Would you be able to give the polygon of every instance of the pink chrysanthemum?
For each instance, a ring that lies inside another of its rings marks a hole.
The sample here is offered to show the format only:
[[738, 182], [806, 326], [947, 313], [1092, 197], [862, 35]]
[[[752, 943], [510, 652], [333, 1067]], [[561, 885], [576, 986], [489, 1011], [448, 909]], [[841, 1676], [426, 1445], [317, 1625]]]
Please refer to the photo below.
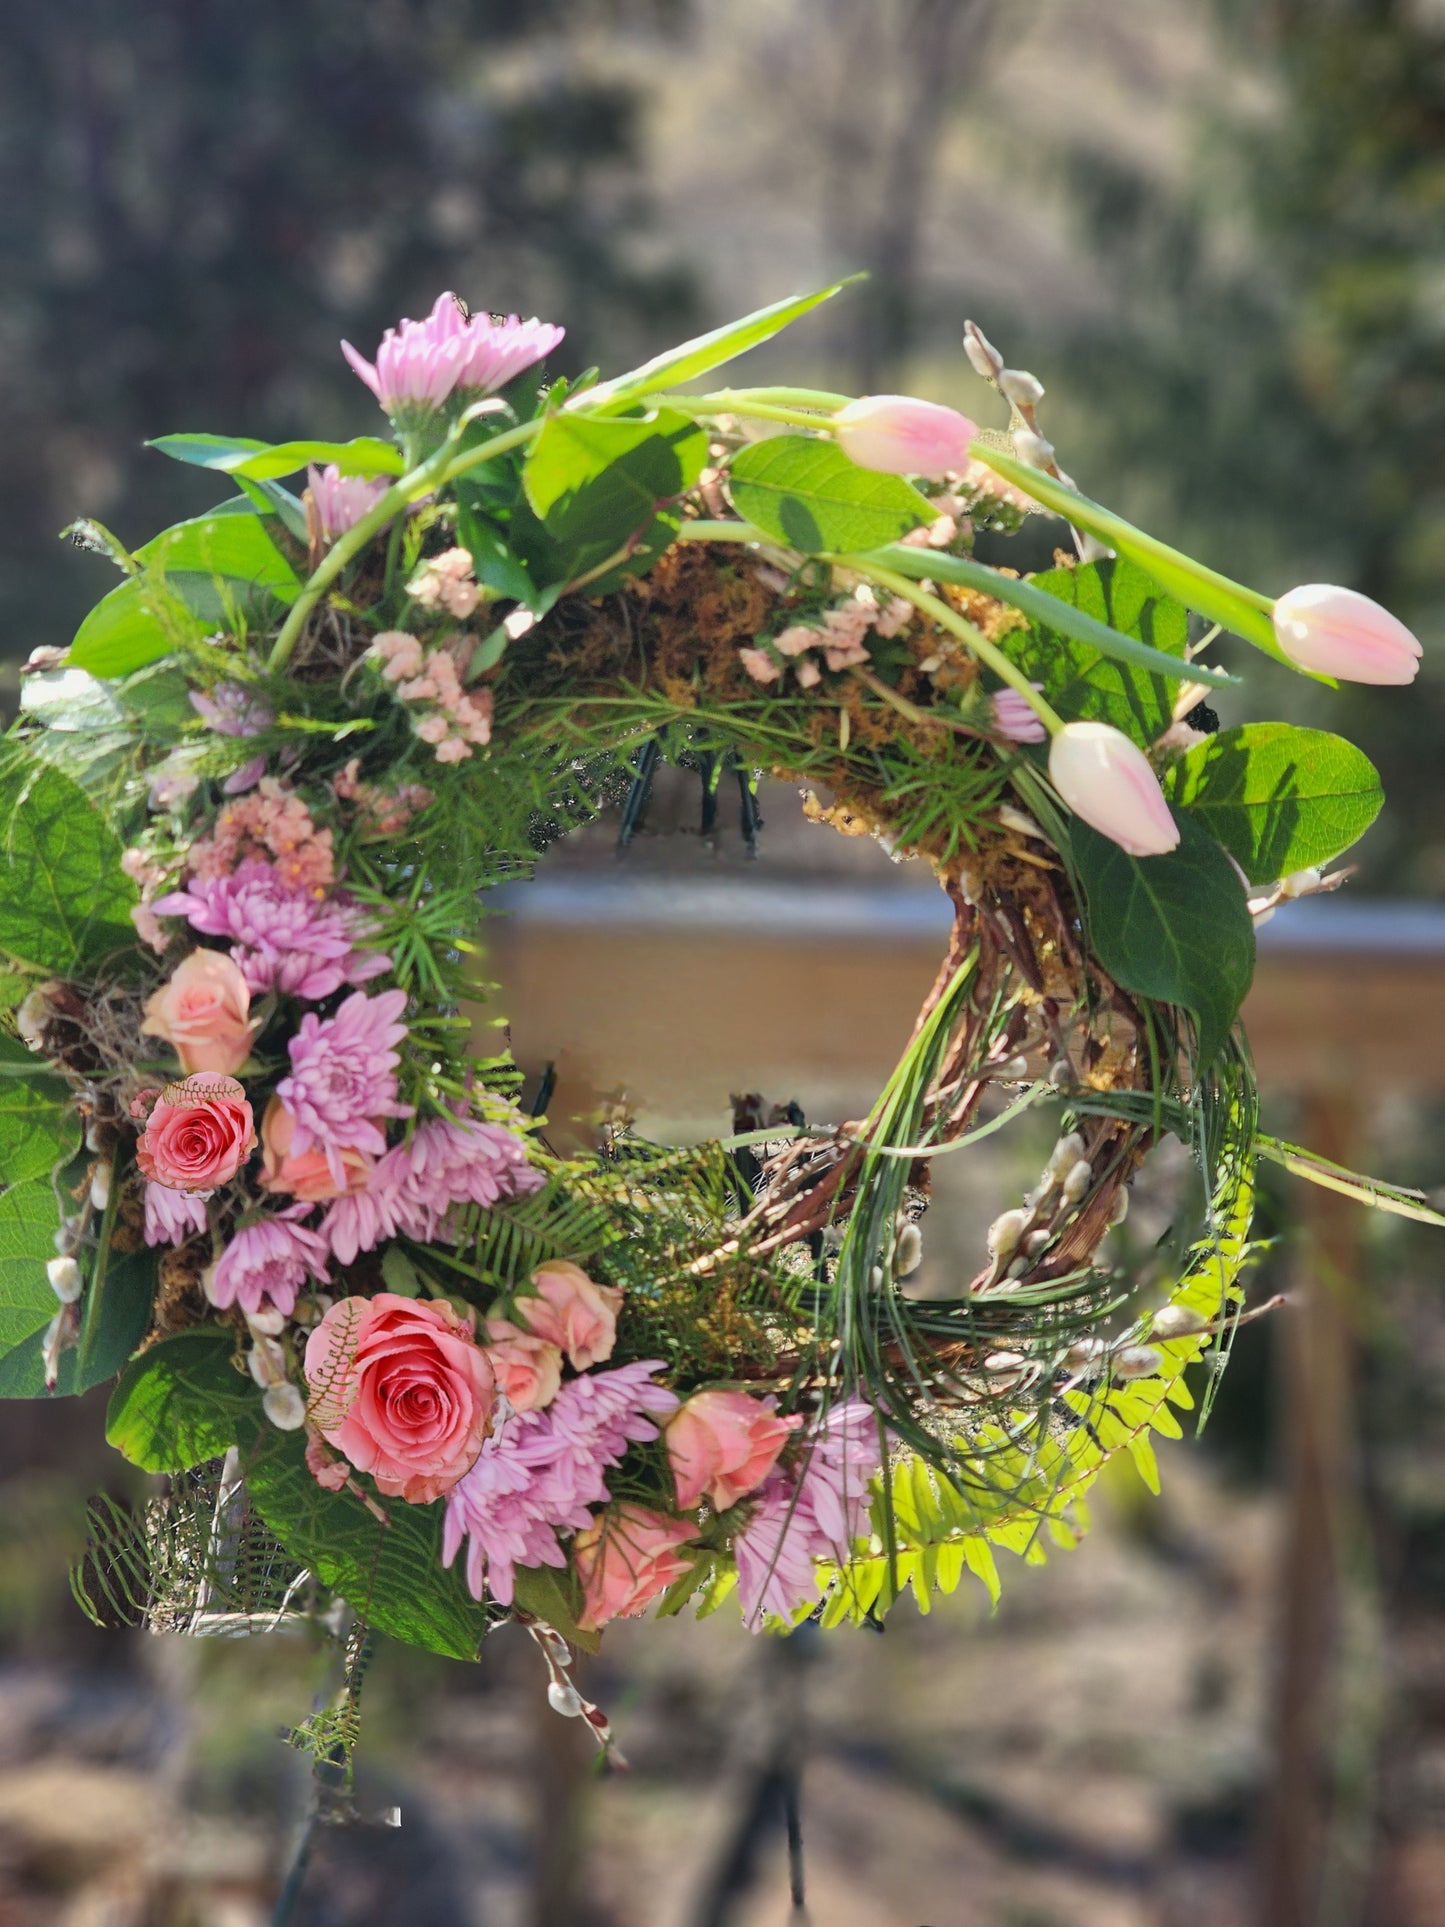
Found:
[[389, 417], [414, 409], [435, 410], [456, 390], [478, 395], [495, 392], [550, 352], [564, 336], [564, 329], [532, 319], [523, 321], [514, 315], [497, 322], [488, 315], [467, 316], [452, 293], [441, 294], [429, 316], [420, 322], [407, 319], [385, 333], [373, 366], [345, 340], [341, 348], [353, 371], [368, 385]]
[[390, 957], [359, 948], [367, 933], [366, 919], [342, 894], [320, 899], [311, 891], [289, 885], [272, 865], [258, 858], [247, 858], [233, 873], [212, 877], [192, 877], [186, 890], [159, 899], [154, 908], [164, 915], [184, 915], [195, 930], [233, 940], [232, 954], [254, 996], [274, 991], [314, 1002], [325, 998], [345, 984], [358, 985], [390, 967]]
[[877, 1411], [863, 1399], [850, 1399], [831, 1409], [802, 1442], [797, 1470], [777, 1470], [760, 1489], [756, 1509], [734, 1542], [744, 1623], [753, 1631], [761, 1630], [765, 1614], [787, 1617], [819, 1595], [815, 1560], [845, 1561], [866, 1524], [871, 1482], [881, 1468], [881, 1453]]
[[308, 486], [321, 536], [326, 541], [331, 541], [357, 524], [374, 508], [390, 486], [385, 479], [372, 480], [353, 475], [343, 476], [334, 462], [321, 471], [311, 464], [307, 469]]
[[206, 1229], [207, 1219], [204, 1199], [198, 1194], [180, 1192], [152, 1181], [145, 1184], [145, 1208], [144, 1235], [147, 1245], [169, 1244], [176, 1247]]
[[[991, 698], [991, 707], [995, 731], [1006, 740], [1018, 743], [1041, 743], [1047, 740], [1048, 732], [1038, 715], [1021, 693], [1012, 688], [1005, 688], [994, 693]], [[1034, 683], [1033, 688], [1042, 690], [1043, 684]]]
[[372, 1249], [385, 1238], [400, 1234], [426, 1243], [444, 1234], [452, 1208], [465, 1202], [489, 1208], [505, 1197], [515, 1197], [539, 1188], [543, 1180], [527, 1161], [525, 1140], [508, 1128], [475, 1120], [431, 1118], [417, 1127], [409, 1144], [396, 1147], [377, 1163], [366, 1189], [336, 1199], [321, 1226], [338, 1261], [351, 1264], [359, 1252]]
[[473, 1598], [482, 1599], [484, 1587], [501, 1605], [512, 1603], [515, 1566], [561, 1566], [566, 1563], [557, 1532], [582, 1530], [592, 1523], [591, 1508], [611, 1499], [604, 1473], [621, 1462], [630, 1443], [648, 1442], [659, 1436], [655, 1420], [676, 1410], [677, 1396], [652, 1380], [662, 1362], [646, 1360], [606, 1372], [590, 1373], [569, 1381], [545, 1410], [510, 1415], [485, 1442], [478, 1460], [447, 1495], [442, 1561], [449, 1568], [467, 1540], [466, 1579]]
[[189, 692], [189, 701], [196, 712], [216, 733], [239, 738], [253, 737], [271, 724], [274, 715], [267, 705], [240, 684], [224, 682], [217, 685], [208, 695], [194, 690]]
[[344, 1001], [334, 1016], [324, 1020], [307, 1011], [288, 1045], [292, 1071], [277, 1084], [277, 1095], [296, 1121], [291, 1150], [298, 1156], [315, 1147], [322, 1150], [338, 1184], [344, 1182], [343, 1150], [354, 1149], [381, 1157], [387, 1147], [376, 1119], [410, 1116], [411, 1108], [397, 1101], [397, 1052], [393, 1047], [406, 1036], [406, 1026], [399, 1021], [407, 1001], [405, 992], [396, 988], [371, 998], [358, 991]]
[[204, 1279], [206, 1297], [220, 1309], [237, 1303], [248, 1315], [261, 1311], [264, 1301], [288, 1318], [309, 1275], [320, 1283], [328, 1282], [325, 1241], [318, 1232], [297, 1222], [314, 1208], [307, 1202], [269, 1215], [239, 1229]]

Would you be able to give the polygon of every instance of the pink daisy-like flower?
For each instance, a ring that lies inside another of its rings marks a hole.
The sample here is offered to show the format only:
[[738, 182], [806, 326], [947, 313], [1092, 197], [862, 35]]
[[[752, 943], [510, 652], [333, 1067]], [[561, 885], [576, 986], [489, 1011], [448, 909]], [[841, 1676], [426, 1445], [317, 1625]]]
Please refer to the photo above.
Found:
[[872, 1481], [882, 1467], [878, 1419], [874, 1406], [855, 1397], [831, 1409], [803, 1440], [797, 1470], [778, 1469], [762, 1486], [755, 1511], [733, 1542], [744, 1622], [753, 1631], [761, 1630], [765, 1614], [787, 1617], [819, 1595], [815, 1560], [845, 1561], [866, 1523]]
[[198, 1194], [177, 1191], [154, 1181], [146, 1182], [144, 1206], [144, 1235], [147, 1245], [169, 1244], [177, 1247], [206, 1229], [207, 1219], [204, 1199]]
[[424, 321], [403, 320], [398, 328], [386, 330], [374, 364], [368, 362], [345, 340], [340, 346], [353, 371], [371, 388], [385, 412], [393, 418], [410, 409], [436, 410], [456, 389], [477, 395], [494, 392], [546, 355], [563, 337], [565, 330], [534, 318], [524, 322], [514, 315], [496, 323], [489, 315], [467, 316], [455, 296], [445, 292]]
[[676, 1410], [677, 1396], [653, 1380], [662, 1363], [653, 1359], [569, 1380], [547, 1408], [508, 1416], [484, 1443], [477, 1461], [447, 1495], [442, 1564], [450, 1568], [466, 1540], [466, 1578], [473, 1598], [482, 1599], [484, 1588], [502, 1605], [512, 1603], [515, 1566], [563, 1566], [566, 1560], [557, 1533], [583, 1530], [592, 1523], [591, 1508], [611, 1499], [604, 1473], [621, 1462], [630, 1444], [648, 1442], [659, 1436], [656, 1420]]
[[385, 1138], [375, 1119], [409, 1116], [412, 1108], [398, 1102], [395, 1069], [400, 1057], [393, 1047], [406, 1036], [406, 1026], [399, 1021], [406, 1006], [406, 992], [396, 988], [371, 998], [357, 991], [345, 1000], [334, 1016], [323, 1020], [308, 1011], [288, 1044], [292, 1070], [277, 1086], [277, 1095], [296, 1121], [291, 1149], [299, 1156], [314, 1147], [321, 1148], [338, 1183], [344, 1182], [343, 1150], [356, 1149], [380, 1157], [386, 1152]]
[[352, 475], [343, 476], [334, 462], [321, 471], [311, 464], [307, 469], [308, 487], [322, 539], [329, 542], [359, 523], [376, 505], [390, 486], [385, 479], [369, 479]]
[[313, 891], [287, 883], [271, 863], [250, 857], [227, 875], [191, 878], [186, 891], [170, 893], [153, 906], [163, 915], [184, 915], [195, 930], [233, 940], [232, 954], [254, 997], [273, 991], [316, 1002], [348, 983], [356, 986], [389, 968], [390, 957], [359, 948], [368, 931], [364, 915], [341, 894], [318, 898]]
[[446, 1235], [448, 1217], [455, 1206], [466, 1202], [489, 1208], [503, 1198], [521, 1196], [540, 1187], [544, 1179], [527, 1161], [525, 1141], [511, 1129], [477, 1120], [432, 1118], [419, 1125], [408, 1144], [396, 1147], [378, 1162], [365, 1189], [339, 1198], [331, 1205], [321, 1228], [339, 1262], [352, 1263], [359, 1252], [374, 1249], [383, 1239], [400, 1234], [427, 1243]]
[[[1020, 743], [1040, 743], [1046, 740], [1048, 732], [1036, 712], [1019, 691], [1007, 687], [991, 695], [991, 707], [995, 731], [1009, 741]], [[1033, 683], [1035, 690], [1042, 690], [1043, 684]]]
[[254, 737], [273, 722], [273, 713], [267, 705], [239, 683], [222, 682], [208, 694], [193, 690], [189, 692], [189, 701], [196, 712], [216, 733], [239, 738]]
[[221, 1309], [237, 1303], [249, 1315], [260, 1311], [265, 1300], [285, 1317], [290, 1315], [309, 1274], [320, 1283], [328, 1282], [325, 1241], [318, 1232], [297, 1222], [314, 1208], [307, 1202], [268, 1215], [237, 1230], [220, 1258], [205, 1276], [204, 1287], [209, 1302]]

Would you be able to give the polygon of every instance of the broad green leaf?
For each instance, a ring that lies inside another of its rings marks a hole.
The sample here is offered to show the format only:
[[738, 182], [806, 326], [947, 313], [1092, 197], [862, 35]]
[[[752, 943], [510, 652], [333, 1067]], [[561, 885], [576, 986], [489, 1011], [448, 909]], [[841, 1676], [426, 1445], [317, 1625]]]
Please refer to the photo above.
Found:
[[334, 464], [342, 474], [368, 476], [401, 475], [405, 466], [400, 450], [393, 443], [374, 437], [360, 437], [345, 443], [303, 440], [274, 445], [250, 439], [185, 433], [158, 438], [147, 444], [178, 461], [258, 481], [281, 478], [312, 464], [322, 468]]
[[600, 560], [651, 523], [661, 504], [675, 499], [696, 481], [706, 461], [707, 436], [694, 420], [674, 411], [660, 411], [643, 418], [592, 419], [561, 413], [550, 415], [529, 453], [522, 475], [529, 504], [557, 543], [578, 553], [595, 546]]
[[424, 1649], [462, 1659], [474, 1659], [495, 1613], [469, 1596], [462, 1570], [462, 1558], [448, 1571], [440, 1565], [443, 1504], [412, 1505], [398, 1498], [381, 1500], [385, 1524], [351, 1491], [327, 1492], [305, 1467], [305, 1432], [282, 1433], [265, 1421], [257, 1392], [238, 1421], [237, 1438], [248, 1495], [257, 1511], [291, 1556], [312, 1570], [377, 1630]]
[[1086, 896], [1090, 933], [1101, 964], [1125, 989], [1190, 1010], [1197, 1020], [1200, 1066], [1208, 1066], [1227, 1036], [1252, 979], [1255, 951], [1253, 928], [1241, 883], [1220, 846], [1196, 821], [1181, 815], [1179, 848], [1165, 855], [1135, 858], [1080, 820], [1072, 825], [1073, 855]]
[[48, 1073], [44, 1062], [17, 1040], [0, 1033], [0, 1183], [11, 1185], [46, 1175], [75, 1154], [79, 1147], [80, 1127], [71, 1092], [62, 1079]]
[[804, 553], [857, 552], [881, 548], [912, 528], [933, 520], [933, 506], [903, 478], [861, 469], [829, 437], [782, 435], [749, 445], [734, 458], [729, 471], [729, 490], [739, 514], [777, 541]]
[[1385, 798], [1378, 774], [1368, 758], [1350, 742], [1329, 732], [1264, 721], [1222, 730], [1188, 752], [1175, 767], [1172, 799], [1199, 819], [1236, 859], [1252, 883], [1268, 883], [1301, 869], [1323, 864], [1354, 843], [1377, 817]]
[[611, 413], [649, 395], [689, 382], [768, 340], [857, 279], [852, 277], [807, 295], [787, 298], [668, 350], [634, 370], [573, 395], [570, 412]]
[[534, 593], [532, 580], [523, 562], [514, 554], [497, 529], [486, 517], [471, 510], [463, 503], [459, 512], [458, 537], [471, 554], [477, 580], [501, 597], [529, 604]]
[[120, 869], [121, 842], [78, 787], [59, 770], [16, 761], [0, 777], [0, 953], [41, 970], [64, 976], [84, 961], [134, 944], [134, 932], [129, 913], [138, 893]]
[[519, 1568], [514, 1571], [515, 1604], [556, 1628], [571, 1645], [595, 1653], [600, 1647], [600, 1634], [580, 1629], [575, 1621], [581, 1608], [580, 1586], [571, 1568]]
[[[875, 561], [905, 576], [962, 584], [1018, 608], [1036, 628], [1047, 632], [1032, 651], [1050, 694], [1073, 715], [1064, 692], [1076, 682], [1084, 685], [1078, 699], [1098, 703], [1100, 696], [1088, 687], [1096, 683], [1099, 691], [1129, 690], [1138, 679], [1105, 664], [1102, 675], [1094, 676], [1095, 657], [1133, 666], [1153, 677], [1227, 687], [1239, 681], [1228, 673], [1181, 661], [1182, 635], [1166, 610], [1188, 623], [1184, 607], [1162, 594], [1156, 582], [1126, 560], [1053, 571], [1023, 581], [971, 560], [896, 544], [860, 561]], [[1000, 637], [1000, 645], [1016, 658], [1026, 644], [1022, 630]], [[1067, 643], [1084, 645], [1082, 651], [1063, 646]], [[1079, 710], [1080, 718], [1095, 711]]]
[[30, 1398], [77, 1395], [116, 1376], [143, 1338], [151, 1320], [155, 1291], [155, 1256], [149, 1251], [113, 1256], [107, 1271], [98, 1322], [83, 1371], [77, 1347], [62, 1352], [54, 1393], [47, 1391], [44, 1381], [44, 1331], [40, 1331], [0, 1359], [0, 1398]]
[[978, 440], [969, 449], [977, 459], [1051, 510], [1139, 564], [1165, 589], [1181, 602], [1279, 660], [1288, 662], [1275, 637], [1269, 599], [1198, 563], [1039, 470]]
[[255, 504], [243, 496], [205, 515], [166, 529], [135, 553], [144, 570], [112, 591], [85, 618], [70, 648], [68, 663], [99, 677], [116, 678], [158, 659], [242, 613], [249, 619], [262, 618], [272, 600], [288, 604], [300, 590], [297, 574], [273, 543]]
[[60, 1220], [56, 1200], [49, 1181], [36, 1180], [13, 1186], [0, 1197], [0, 1353], [9, 1352], [47, 1327], [60, 1308], [47, 1278], [46, 1265], [55, 1255], [54, 1237]]
[[107, 1407], [106, 1440], [132, 1463], [152, 1472], [180, 1472], [222, 1455], [236, 1440], [240, 1417], [261, 1397], [248, 1376], [238, 1372], [233, 1365], [236, 1348], [233, 1334], [211, 1327], [200, 1327], [166, 1338], [133, 1360], [124, 1372]]

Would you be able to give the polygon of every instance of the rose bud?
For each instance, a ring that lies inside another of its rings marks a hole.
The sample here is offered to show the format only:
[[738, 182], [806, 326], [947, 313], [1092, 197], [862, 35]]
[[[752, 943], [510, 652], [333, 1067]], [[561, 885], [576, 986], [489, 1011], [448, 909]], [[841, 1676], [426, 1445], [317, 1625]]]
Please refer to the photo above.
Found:
[[694, 1522], [677, 1520], [632, 1503], [610, 1506], [598, 1522], [578, 1534], [574, 1543], [575, 1566], [583, 1585], [583, 1608], [577, 1622], [583, 1631], [594, 1631], [614, 1618], [641, 1614], [649, 1603], [693, 1567], [693, 1560], [677, 1550], [696, 1535]]
[[159, 1036], [173, 1046], [185, 1071], [230, 1075], [239, 1069], [249, 1055], [256, 1024], [249, 1018], [250, 990], [242, 973], [229, 954], [200, 948], [181, 961], [168, 983], [146, 1001], [142, 1034]]
[[1085, 721], [1066, 724], [1053, 735], [1049, 761], [1050, 778], [1064, 803], [1083, 820], [1135, 857], [1163, 854], [1179, 845], [1180, 832], [1145, 753], [1118, 730], [1103, 723]]
[[834, 416], [834, 435], [846, 455], [858, 466], [878, 472], [942, 479], [948, 472], [961, 470], [969, 460], [968, 445], [978, 432], [975, 423], [953, 409], [921, 399], [902, 396], [872, 396], [851, 402]]
[[1371, 684], [1405, 685], [1415, 680], [1422, 652], [1420, 642], [1398, 619], [1370, 598], [1345, 587], [1309, 583], [1293, 589], [1276, 601], [1273, 612], [1275, 635], [1284, 654], [1301, 669], [1343, 680]]
[[517, 1297], [514, 1308], [514, 1320], [532, 1334], [560, 1348], [576, 1371], [582, 1371], [611, 1357], [615, 1341], [616, 1323], [622, 1297], [620, 1289], [596, 1285], [576, 1264], [559, 1259], [541, 1267], [531, 1275], [534, 1293]]
[[710, 1390], [693, 1395], [674, 1415], [664, 1431], [680, 1509], [691, 1512], [705, 1495], [717, 1511], [727, 1510], [759, 1486], [772, 1469], [791, 1432], [802, 1422], [797, 1418], [779, 1418], [770, 1405], [738, 1391]]

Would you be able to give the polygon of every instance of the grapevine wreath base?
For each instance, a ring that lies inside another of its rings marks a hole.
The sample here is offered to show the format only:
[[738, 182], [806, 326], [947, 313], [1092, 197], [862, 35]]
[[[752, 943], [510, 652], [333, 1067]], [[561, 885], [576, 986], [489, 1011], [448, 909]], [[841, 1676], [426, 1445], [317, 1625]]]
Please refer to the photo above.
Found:
[[[738, 1605], [754, 1630], [880, 1619], [906, 1590], [921, 1607], [971, 1573], [997, 1593], [996, 1549], [1034, 1559], [1083, 1530], [1089, 1484], [1121, 1449], [1156, 1483], [1152, 1442], [1212, 1388], [1242, 1310], [1255, 1162], [1261, 1153], [1397, 1211], [1433, 1216], [1414, 1196], [1355, 1179], [1262, 1135], [1239, 1009], [1253, 966], [1253, 918], [1312, 888], [1379, 810], [1379, 780], [1358, 750], [1325, 732], [1216, 718], [1237, 679], [1204, 657], [1223, 630], [1317, 677], [1408, 682], [1420, 648], [1390, 615], [1348, 591], [1312, 585], [1273, 602], [1175, 553], [1076, 492], [1038, 428], [1039, 387], [969, 328], [968, 359], [1009, 408], [993, 434], [935, 403], [784, 388], [695, 392], [696, 382], [836, 290], [766, 310], [614, 380], [539, 381], [560, 329], [470, 314], [450, 296], [353, 363], [394, 430], [341, 445], [169, 435], [159, 450], [230, 478], [238, 494], [131, 553], [93, 522], [72, 532], [123, 572], [66, 652], [37, 650], [3, 760], [5, 1004], [0, 1391], [65, 1396], [114, 1377], [108, 1437], [133, 1465], [167, 1476], [165, 1495], [97, 1501], [75, 1590], [93, 1615], [200, 1633], [329, 1627], [348, 1655], [341, 1695], [297, 1740], [349, 1760], [363, 1655], [374, 1632], [468, 1659], [504, 1616], [533, 1627], [559, 1709], [607, 1726], [566, 1677], [570, 1653], [621, 1614]], [[648, 779], [660, 756], [751, 789], [764, 772], [797, 782], [817, 820], [930, 862], [954, 909], [953, 937], [905, 1053], [867, 1117], [830, 1126], [772, 1122], [684, 1150], [610, 1126], [593, 1156], [557, 1156], [509, 1058], [474, 1048], [478, 893], [527, 875], [544, 845]], [[1055, 1145], [1034, 1188], [1000, 1203], [976, 1267], [947, 1300], [913, 1294], [932, 1164], [1033, 1111]], [[1172, 1135], [1193, 1170], [1166, 1241], [1131, 1269], [1110, 1237], [1146, 1156]], [[1044, 512], [1073, 534], [1051, 570], [1028, 578], [975, 557]]]

